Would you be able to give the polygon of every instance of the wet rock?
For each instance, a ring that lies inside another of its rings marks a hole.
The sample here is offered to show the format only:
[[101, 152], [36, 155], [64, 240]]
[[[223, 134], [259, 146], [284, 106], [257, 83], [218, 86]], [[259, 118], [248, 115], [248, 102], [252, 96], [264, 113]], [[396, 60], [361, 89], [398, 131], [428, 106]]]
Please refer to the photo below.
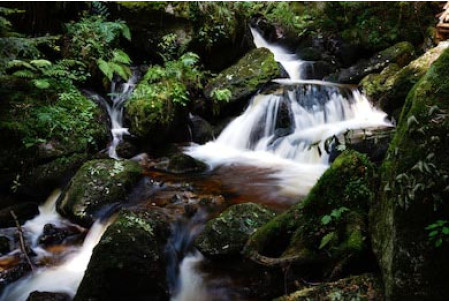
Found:
[[181, 153], [177, 153], [168, 158], [162, 159], [151, 168], [154, 168], [175, 174], [196, 173], [200, 173], [206, 171], [208, 167], [206, 164], [188, 155]]
[[408, 94], [395, 134], [381, 168], [380, 198], [372, 207], [370, 219], [372, 234], [372, 246], [381, 270], [387, 300], [448, 300], [448, 261], [448, 215], [449, 211], [448, 198], [448, 104], [449, 85], [448, 81], [449, 57], [447, 48], [433, 64]]
[[414, 57], [414, 47], [408, 42], [400, 42], [391, 47], [377, 53], [369, 59], [363, 59], [359, 61], [354, 65], [346, 69], [343, 69], [336, 74], [329, 77], [340, 83], [357, 83], [365, 76], [372, 73], [381, 71], [391, 63], [395, 63], [399, 66], [402, 67], [409, 63]]
[[139, 164], [133, 161], [126, 160], [122, 161], [118, 161], [111, 159], [104, 159], [102, 160], [92, 160], [85, 163], [77, 172], [70, 182], [67, 188], [60, 197], [57, 203], [57, 208], [60, 213], [74, 222], [80, 225], [87, 227], [91, 225], [95, 220], [103, 215], [102, 211], [106, 211], [110, 208], [116, 207], [118, 203], [125, 202], [128, 194], [141, 177], [142, 170]]
[[11, 283], [18, 280], [32, 270], [29, 264], [25, 262], [25, 260], [19, 258], [19, 262], [13, 262], [15, 263], [10, 266], [8, 266], [2, 270], [0, 270], [0, 294], [6, 286]]
[[295, 205], [287, 211], [277, 216], [261, 227], [251, 236], [243, 250], [244, 255], [253, 261], [265, 266], [282, 266], [288, 264], [304, 266], [313, 264], [322, 266], [320, 275], [327, 277], [334, 277], [345, 268], [349, 267], [353, 259], [365, 254], [368, 248], [366, 223], [368, 208], [373, 198], [372, 188], [373, 184], [373, 167], [366, 157], [356, 152], [347, 150], [337, 158], [331, 166], [321, 177], [305, 199]]
[[358, 276], [353, 276], [339, 280], [334, 282], [322, 283], [318, 285], [310, 286], [306, 286], [288, 295], [283, 296], [275, 300], [288, 301], [369, 301], [379, 301], [384, 299], [382, 287], [380, 278], [372, 274], [365, 274]]
[[169, 226], [166, 215], [156, 210], [148, 212], [121, 211], [116, 221], [108, 228], [95, 248], [84, 277], [78, 289], [75, 300], [169, 300], [166, 276], [166, 263], [164, 249], [169, 233]]
[[316, 48], [312, 47], [305, 47], [307, 48], [299, 49], [298, 49], [296, 53], [299, 58], [300, 59], [306, 61], [317, 61], [321, 60], [321, 55], [320, 51]]
[[257, 204], [251, 203], [245, 203], [243, 204], [233, 205], [223, 212], [216, 218], [209, 221], [196, 240], [195, 245], [205, 256], [214, 258], [235, 256], [239, 254], [251, 234], [255, 232], [259, 227], [266, 223], [275, 216], [275, 213]]
[[80, 229], [74, 226], [70, 226], [62, 228], [59, 228], [54, 225], [49, 223], [44, 226], [43, 233], [39, 239], [39, 244], [45, 246], [59, 244], [68, 242], [75, 242], [78, 240], [82, 240], [83, 235], [83, 230]]
[[402, 68], [396, 64], [392, 64], [388, 66], [380, 73], [367, 75], [359, 84], [361, 89], [370, 100], [388, 114], [397, 118], [400, 116], [401, 109], [410, 90], [428, 70], [431, 65], [448, 46], [448, 42], [445, 42], [430, 50], [418, 58]]
[[31, 197], [42, 198], [48, 196], [52, 189], [60, 187], [66, 183], [89, 157], [89, 155], [85, 153], [80, 154], [76, 153], [66, 157], [64, 156], [56, 159], [48, 163], [37, 166], [31, 169], [22, 179], [21, 184], [17, 191], [17, 193], [26, 195]]
[[0, 212], [0, 228], [13, 227], [17, 226], [10, 212], [13, 211], [17, 217], [20, 224], [24, 224], [28, 220], [34, 218], [39, 212], [37, 203], [27, 202], [23, 202], [1, 209]]
[[0, 234], [0, 256], [6, 254], [10, 251], [10, 242], [9, 238], [4, 235]]
[[126, 139], [123, 141], [117, 146], [116, 151], [119, 157], [126, 159], [129, 159], [133, 157], [138, 154], [138, 149], [136, 145], [132, 142]]
[[71, 299], [69, 295], [65, 293], [59, 292], [45, 292], [35, 291], [30, 293], [29, 298], [28, 296], [27, 301], [68, 301]]
[[[228, 89], [231, 93], [231, 97], [228, 103], [232, 103], [249, 97], [263, 85], [273, 79], [280, 76], [281, 70], [274, 58], [273, 54], [267, 49], [263, 48], [258, 48], [250, 51], [234, 65], [221, 72], [218, 76], [211, 80], [205, 87], [205, 96], [213, 101], [214, 99], [213, 91]], [[222, 107], [226, 103], [222, 101]]]
[[190, 127], [191, 135], [192, 136], [191, 141], [198, 144], [204, 144], [214, 139], [214, 131], [212, 127], [209, 122], [199, 116], [190, 114], [189, 123]]

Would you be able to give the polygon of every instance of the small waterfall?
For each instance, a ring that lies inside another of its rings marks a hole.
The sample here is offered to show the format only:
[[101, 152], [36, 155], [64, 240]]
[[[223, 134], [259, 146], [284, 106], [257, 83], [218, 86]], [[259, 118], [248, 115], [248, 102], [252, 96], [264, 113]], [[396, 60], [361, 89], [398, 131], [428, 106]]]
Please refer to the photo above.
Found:
[[130, 135], [128, 128], [123, 128], [123, 108], [124, 104], [129, 98], [139, 79], [140, 74], [138, 68], [132, 68], [132, 76], [124, 83], [120, 77], [115, 77], [111, 83], [110, 92], [109, 94], [110, 102], [95, 92], [85, 90], [85, 93], [91, 98], [104, 105], [111, 121], [111, 134], [113, 138], [107, 149], [108, 157], [118, 160], [121, 158], [117, 155], [116, 148], [122, 141], [124, 135]]
[[106, 222], [96, 221], [91, 228], [82, 246], [68, 257], [62, 264], [52, 268], [39, 268], [27, 276], [15, 282], [8, 285], [4, 290], [0, 299], [3, 301], [10, 301], [14, 300], [25, 301], [31, 292], [35, 291], [62, 292], [67, 294], [71, 297], [75, 296], [76, 292], [88, 265], [94, 248], [109, 225], [111, 221]]
[[289, 75], [290, 79], [295, 80], [301, 79], [303, 75], [302, 70], [303, 72], [302, 65], [306, 64], [306, 61], [299, 60], [299, 58], [294, 54], [288, 52], [282, 47], [278, 45], [268, 43], [263, 37], [257, 29], [250, 27], [251, 32], [253, 37], [253, 41], [256, 47], [259, 48], [263, 47], [269, 49], [274, 55], [274, 59], [282, 65], [284, 69]]

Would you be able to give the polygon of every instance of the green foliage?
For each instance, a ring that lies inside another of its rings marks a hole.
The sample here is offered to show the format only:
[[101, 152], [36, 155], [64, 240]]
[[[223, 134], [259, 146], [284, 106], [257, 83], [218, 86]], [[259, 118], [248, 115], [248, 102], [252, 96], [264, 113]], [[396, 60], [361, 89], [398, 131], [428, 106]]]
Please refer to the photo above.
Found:
[[341, 219], [343, 213], [347, 211], [349, 211], [349, 209], [345, 207], [339, 207], [341, 208], [333, 209], [331, 212], [331, 213], [322, 217], [321, 220], [322, 225], [326, 225], [330, 224], [333, 220], [338, 221]]
[[448, 221], [446, 220], [438, 220], [432, 224], [428, 225], [425, 229], [429, 232], [428, 237], [430, 242], [434, 243], [434, 246], [437, 248], [442, 246], [443, 242], [449, 243], [448, 242], [449, 238], [449, 234]]
[[71, 38], [67, 48], [68, 56], [82, 62], [86, 63], [90, 72], [95, 72], [97, 67], [110, 82], [115, 74], [119, 75], [122, 79], [128, 79], [131, 74], [129, 66], [131, 61], [128, 55], [122, 50], [116, 48], [121, 37], [131, 41], [131, 36], [129, 28], [123, 21], [119, 20], [112, 22], [107, 20], [103, 11], [103, 15], [85, 16], [78, 22], [66, 24], [67, 36]]

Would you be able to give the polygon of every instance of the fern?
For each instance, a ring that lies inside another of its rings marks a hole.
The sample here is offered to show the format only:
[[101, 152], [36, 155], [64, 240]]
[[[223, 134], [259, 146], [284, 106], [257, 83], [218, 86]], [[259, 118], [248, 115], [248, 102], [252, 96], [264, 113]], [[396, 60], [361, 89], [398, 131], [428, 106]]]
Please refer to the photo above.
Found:
[[112, 81], [113, 76], [114, 72], [113, 69], [111, 69], [110, 65], [105, 60], [101, 59], [100, 58], [97, 62], [99, 68], [103, 74], [107, 77], [109, 81]]
[[39, 88], [40, 89], [48, 89], [50, 86], [50, 84], [48, 80], [46, 79], [36, 79], [32, 81], [35, 87]]
[[34, 60], [30, 61], [30, 64], [36, 67], [41, 68], [48, 67], [52, 65], [52, 63], [50, 61], [42, 59], [37, 59], [39, 60]]
[[131, 62], [131, 60], [127, 54], [123, 51], [119, 49], [115, 49], [113, 52], [113, 56], [112, 61], [119, 63], [126, 64], [130, 64]]
[[35, 77], [35, 75], [32, 71], [28, 70], [19, 70], [15, 72], [11, 75], [22, 78], [28, 78], [30, 79]]

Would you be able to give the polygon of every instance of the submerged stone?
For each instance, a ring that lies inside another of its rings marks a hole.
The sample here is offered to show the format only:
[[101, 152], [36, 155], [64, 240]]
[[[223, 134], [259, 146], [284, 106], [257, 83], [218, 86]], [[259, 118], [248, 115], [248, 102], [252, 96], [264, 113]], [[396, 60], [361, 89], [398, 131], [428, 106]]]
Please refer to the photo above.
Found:
[[106, 211], [105, 207], [112, 208], [119, 203], [125, 202], [128, 194], [141, 177], [142, 170], [139, 164], [133, 161], [126, 160], [120, 161], [109, 159], [92, 160], [85, 163], [77, 172], [70, 182], [68, 187], [60, 197], [57, 203], [57, 210], [64, 216], [83, 226], [89, 226], [98, 218], [102, 217], [102, 211]]
[[244, 246], [250, 235], [256, 231], [259, 227], [266, 223], [275, 216], [275, 213], [255, 203], [245, 203], [243, 204], [233, 205], [223, 212], [216, 218], [209, 221], [196, 240], [195, 245], [199, 250], [203, 254], [208, 257], [221, 257], [238, 255]]
[[31, 293], [27, 299], [27, 301], [66, 301], [70, 300], [70, 295], [67, 294], [62, 292], [45, 292], [35, 291]]
[[169, 300], [166, 276], [166, 262], [164, 252], [165, 244], [169, 235], [169, 225], [165, 213], [154, 210], [150, 212], [142, 211], [124, 211], [120, 212], [116, 221], [110, 225], [95, 248], [84, 277], [78, 289], [75, 300]]

